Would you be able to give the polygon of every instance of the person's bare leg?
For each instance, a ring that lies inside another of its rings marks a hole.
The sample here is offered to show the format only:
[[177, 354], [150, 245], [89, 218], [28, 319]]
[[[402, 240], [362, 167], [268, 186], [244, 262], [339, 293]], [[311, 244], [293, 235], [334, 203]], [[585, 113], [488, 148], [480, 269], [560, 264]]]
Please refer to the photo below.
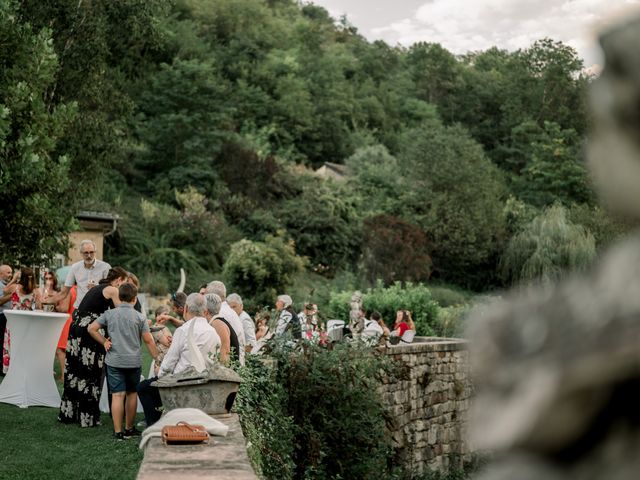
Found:
[[60, 368], [60, 374], [59, 381], [64, 381], [65, 364], [66, 356], [66, 351], [60, 348], [56, 348], [56, 357], [58, 361]]
[[126, 423], [126, 429], [130, 430], [134, 427], [134, 423], [136, 414], [137, 406], [137, 392], [126, 392], [126, 418], [125, 416]]
[[118, 392], [116, 393], [112, 393], [112, 397], [111, 412], [114, 429], [115, 433], [122, 432], [122, 424], [124, 415], [125, 405], [125, 392]]

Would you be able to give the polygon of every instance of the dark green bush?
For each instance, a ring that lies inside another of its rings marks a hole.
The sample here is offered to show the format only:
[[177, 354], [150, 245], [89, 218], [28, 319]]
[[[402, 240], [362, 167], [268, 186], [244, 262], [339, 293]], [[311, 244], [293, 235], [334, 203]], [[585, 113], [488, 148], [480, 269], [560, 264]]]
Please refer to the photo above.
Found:
[[238, 241], [231, 246], [230, 252], [224, 264], [223, 274], [229, 285], [233, 285], [235, 290], [243, 296], [248, 305], [255, 307], [274, 304], [277, 295], [285, 292], [287, 286], [290, 285], [295, 275], [303, 270], [305, 263], [304, 259], [297, 255], [292, 241], [286, 241], [281, 237], [267, 236], [264, 242], [252, 241], [245, 239]]
[[240, 416], [243, 433], [250, 444], [248, 452], [255, 469], [268, 479], [275, 478], [286, 480], [293, 478], [294, 468], [292, 457], [294, 445], [294, 427], [292, 417], [287, 414], [287, 393], [282, 385], [276, 381], [274, 370], [259, 357], [248, 355], [246, 361], [246, 365], [239, 370], [244, 382], [241, 385], [235, 403], [235, 407]]
[[382, 400], [376, 392], [380, 374], [393, 368], [388, 358], [362, 346], [345, 343], [330, 349], [306, 344], [301, 351], [293, 352], [287, 345], [276, 344], [272, 352], [278, 367], [271, 373], [255, 359], [251, 359], [242, 371], [245, 380], [238, 397], [237, 407], [242, 419], [243, 431], [252, 445], [255, 461], [265, 478], [293, 479], [391, 479], [391, 464], [392, 452], [385, 431], [386, 417]]

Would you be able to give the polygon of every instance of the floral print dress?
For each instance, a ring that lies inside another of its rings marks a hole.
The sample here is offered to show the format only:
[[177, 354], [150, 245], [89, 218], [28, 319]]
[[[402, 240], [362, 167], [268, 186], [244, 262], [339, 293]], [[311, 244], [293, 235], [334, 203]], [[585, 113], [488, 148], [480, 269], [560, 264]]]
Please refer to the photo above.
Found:
[[[58, 420], [63, 423], [77, 423], [82, 427], [90, 427], [100, 425], [100, 418], [99, 401], [102, 389], [102, 376], [105, 354], [104, 347], [94, 340], [88, 332], [88, 326], [100, 316], [94, 312], [81, 316], [76, 309], [73, 313], [73, 321], [70, 327], [66, 351], [64, 386]], [[104, 334], [104, 330], [100, 329], [100, 333]]]
[[[12, 309], [17, 310], [33, 310], [35, 307], [35, 297], [34, 292], [24, 295], [19, 294], [16, 290], [12, 295], [11, 299], [12, 303]], [[3, 342], [2, 361], [2, 366], [3, 374], [7, 374], [10, 364], [10, 335], [8, 327], [5, 331]]]
[[[64, 384], [58, 420], [63, 423], [76, 423], [83, 427], [91, 427], [100, 425], [100, 418], [99, 401], [102, 390], [105, 353], [104, 347], [92, 338], [88, 331], [88, 326], [106, 310], [113, 307], [113, 303], [103, 297], [103, 291], [108, 285], [104, 284], [91, 288], [77, 309], [72, 314], [73, 320], [69, 330], [66, 352]], [[105, 336], [105, 331], [101, 328], [99, 332]], [[87, 305], [92, 302], [91, 308]]]

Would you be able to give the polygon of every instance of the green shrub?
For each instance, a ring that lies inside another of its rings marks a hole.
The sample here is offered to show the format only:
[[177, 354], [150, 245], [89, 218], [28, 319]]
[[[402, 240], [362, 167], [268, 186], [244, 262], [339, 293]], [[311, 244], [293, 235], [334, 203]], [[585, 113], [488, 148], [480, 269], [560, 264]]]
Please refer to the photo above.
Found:
[[[367, 312], [379, 311], [390, 329], [395, 319], [397, 310], [402, 309], [411, 311], [416, 326], [418, 335], [437, 335], [437, 316], [438, 308], [437, 304], [432, 298], [431, 292], [425, 285], [397, 282], [386, 288], [379, 281], [376, 287], [367, 289], [363, 294], [363, 305]], [[344, 291], [331, 294], [328, 312], [332, 317], [345, 320], [349, 320], [350, 300], [353, 292]]]
[[305, 263], [304, 259], [296, 255], [293, 242], [288, 242], [280, 237], [267, 236], [264, 242], [256, 242], [244, 239], [233, 244], [224, 265], [223, 274], [227, 282], [247, 301], [247, 305], [253, 304], [254, 308], [259, 305], [272, 305], [277, 295], [286, 291], [286, 287], [290, 285], [295, 275], [303, 270]]
[[287, 414], [287, 393], [281, 384], [276, 381], [273, 369], [263, 362], [261, 358], [249, 355], [246, 360], [246, 364], [239, 372], [243, 379], [235, 403], [235, 408], [240, 417], [243, 433], [249, 443], [248, 452], [254, 467], [266, 479], [274, 478], [287, 480], [293, 478], [295, 466], [292, 459], [294, 444], [294, 427], [292, 417]]
[[458, 306], [452, 306], [439, 309], [437, 319], [434, 328], [437, 336], [446, 337], [458, 337], [462, 336], [464, 328], [464, 320], [471, 307], [468, 305], [460, 305]]
[[460, 306], [469, 303], [472, 296], [472, 293], [451, 285], [434, 285], [430, 284], [429, 287], [433, 300], [437, 302], [440, 307]]
[[386, 418], [384, 405], [376, 390], [381, 374], [392, 372], [394, 367], [389, 358], [361, 345], [345, 343], [335, 345], [332, 350], [308, 344], [301, 351], [293, 352], [290, 346], [276, 342], [271, 353], [278, 366], [269, 370], [260, 360], [251, 357], [241, 372], [244, 380], [238, 395], [237, 408], [241, 418], [244, 433], [251, 444], [250, 455], [265, 479], [286, 479], [391, 478], [392, 450], [385, 432]]
[[[389, 358], [361, 345], [343, 343], [329, 349], [307, 344], [302, 351], [294, 352], [284, 344], [276, 344], [272, 353], [277, 362], [277, 369], [270, 379], [278, 387], [268, 386], [252, 393], [267, 402], [267, 408], [277, 406], [283, 410], [271, 412], [270, 423], [267, 427], [267, 432], [278, 434], [250, 440], [260, 450], [268, 454], [259, 459], [265, 478], [325, 479], [350, 478], [389, 478], [392, 453], [389, 440], [385, 433], [386, 417], [384, 404], [376, 389], [381, 375], [385, 372], [390, 373], [394, 368]], [[295, 466], [293, 470], [280, 469], [272, 475], [265, 473], [268, 463], [279, 457], [292, 459]], [[256, 412], [245, 408], [243, 424], [259, 422], [264, 423], [264, 419], [256, 419]], [[286, 402], [274, 401], [281, 396], [272, 392], [286, 392]], [[284, 428], [289, 421], [289, 429]]]

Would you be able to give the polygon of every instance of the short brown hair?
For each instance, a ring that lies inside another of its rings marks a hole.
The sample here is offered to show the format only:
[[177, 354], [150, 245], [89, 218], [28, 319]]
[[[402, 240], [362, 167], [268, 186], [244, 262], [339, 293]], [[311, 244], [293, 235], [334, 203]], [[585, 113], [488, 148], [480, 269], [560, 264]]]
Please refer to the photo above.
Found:
[[184, 292], [174, 292], [171, 296], [171, 300], [172, 304], [176, 306], [178, 308], [184, 308], [185, 304], [186, 304], [187, 296]]
[[119, 296], [120, 301], [130, 303], [135, 299], [138, 292], [137, 288], [133, 284], [125, 283], [120, 286], [118, 290]]

